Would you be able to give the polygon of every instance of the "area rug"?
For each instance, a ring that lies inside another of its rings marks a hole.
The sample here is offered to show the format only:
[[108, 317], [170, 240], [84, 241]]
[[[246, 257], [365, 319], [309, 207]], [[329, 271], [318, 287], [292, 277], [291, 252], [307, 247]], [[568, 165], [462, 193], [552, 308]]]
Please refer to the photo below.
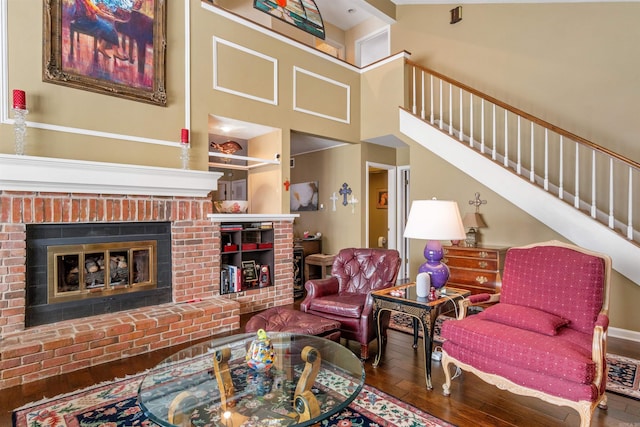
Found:
[[[118, 427], [158, 427], [146, 417], [137, 403], [137, 391], [144, 374], [134, 376], [98, 385], [53, 398], [31, 403], [13, 411], [13, 427], [95, 427], [99, 426]], [[452, 425], [408, 404], [404, 403], [393, 397], [371, 386], [366, 385], [348, 408], [317, 425], [324, 427], [348, 427], [352, 426], [367, 427], [387, 426], [410, 427], [426, 426], [431, 427], [451, 427]], [[262, 427], [261, 423], [250, 423], [252, 427]], [[269, 426], [278, 426], [272, 422]]]
[[[638, 400], [640, 400], [640, 360], [630, 358], [608, 353], [607, 356], [608, 368], [607, 391], [620, 395]], [[411, 317], [401, 313], [393, 312], [390, 318], [389, 328], [403, 332], [413, 334], [413, 323]], [[443, 315], [437, 318], [434, 327], [434, 341], [439, 343], [443, 342], [440, 336], [440, 329], [443, 321], [451, 318]], [[422, 336], [422, 330], [420, 326], [419, 335]]]

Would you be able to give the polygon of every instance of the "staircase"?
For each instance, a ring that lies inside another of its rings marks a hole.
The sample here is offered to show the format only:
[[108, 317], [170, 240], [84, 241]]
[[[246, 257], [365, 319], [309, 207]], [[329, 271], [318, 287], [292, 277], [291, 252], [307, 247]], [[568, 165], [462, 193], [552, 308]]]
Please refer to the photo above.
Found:
[[640, 186], [640, 164], [626, 158], [517, 109], [452, 79], [407, 60], [406, 65], [411, 79], [408, 85], [410, 105], [400, 109], [400, 131], [451, 164], [502, 196], [572, 242], [585, 248], [609, 254], [613, 260], [613, 268], [640, 286], [640, 269], [637, 264], [640, 254], [640, 232], [632, 225], [638, 221], [639, 212], [634, 212], [633, 188]]

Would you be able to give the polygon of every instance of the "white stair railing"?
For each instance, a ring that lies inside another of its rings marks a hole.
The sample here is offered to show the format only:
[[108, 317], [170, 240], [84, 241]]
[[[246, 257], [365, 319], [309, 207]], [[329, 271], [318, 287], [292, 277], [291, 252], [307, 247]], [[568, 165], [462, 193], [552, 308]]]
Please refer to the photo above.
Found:
[[405, 98], [413, 105], [405, 106], [406, 110], [417, 116], [418, 111], [421, 119], [488, 157], [564, 201], [636, 243], [640, 242], [640, 234], [633, 225], [640, 223], [640, 209], [634, 209], [633, 188], [640, 188], [640, 164], [487, 95], [455, 80], [406, 59], [407, 67], [411, 67], [411, 81], [407, 83], [410, 96]]

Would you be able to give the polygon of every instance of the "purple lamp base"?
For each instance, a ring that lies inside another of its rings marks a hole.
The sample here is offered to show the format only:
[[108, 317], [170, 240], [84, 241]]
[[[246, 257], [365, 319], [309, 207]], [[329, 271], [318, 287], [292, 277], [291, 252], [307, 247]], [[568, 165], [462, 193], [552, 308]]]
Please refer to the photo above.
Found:
[[450, 275], [449, 269], [447, 265], [442, 263], [441, 260], [444, 255], [440, 241], [428, 241], [424, 250], [424, 257], [428, 260], [419, 267], [419, 272], [427, 272], [430, 276], [431, 282], [431, 286], [437, 289], [444, 287]]

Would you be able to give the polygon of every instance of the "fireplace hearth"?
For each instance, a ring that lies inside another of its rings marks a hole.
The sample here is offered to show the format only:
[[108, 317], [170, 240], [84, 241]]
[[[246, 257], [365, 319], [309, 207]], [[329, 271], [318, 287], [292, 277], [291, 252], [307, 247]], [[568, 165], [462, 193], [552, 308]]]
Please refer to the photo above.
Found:
[[160, 304], [172, 301], [171, 276], [171, 224], [167, 222], [138, 222], [132, 223], [33, 224], [27, 225], [26, 232], [27, 247], [26, 304], [25, 326], [29, 327], [66, 320]]

